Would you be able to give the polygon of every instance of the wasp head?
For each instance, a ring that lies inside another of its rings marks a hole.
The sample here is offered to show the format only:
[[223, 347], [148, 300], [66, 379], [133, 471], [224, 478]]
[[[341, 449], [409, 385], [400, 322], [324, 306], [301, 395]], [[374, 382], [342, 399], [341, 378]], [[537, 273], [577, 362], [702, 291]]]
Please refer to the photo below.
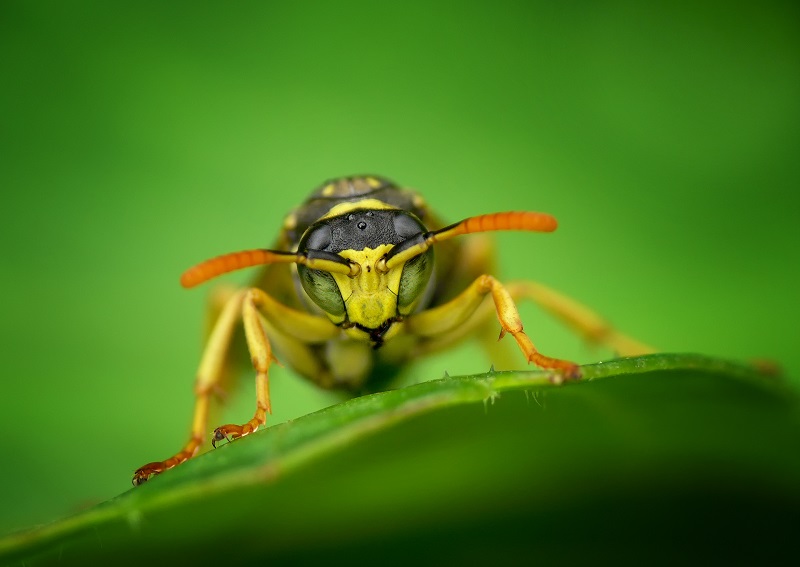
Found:
[[301, 285], [311, 300], [323, 310], [334, 323], [352, 330], [351, 335], [371, 341], [377, 346], [390, 337], [393, 324], [412, 312], [417, 307], [430, 280], [433, 264], [432, 248], [390, 269], [386, 264], [386, 259], [394, 247], [427, 231], [418, 218], [408, 212], [395, 209], [359, 209], [322, 219], [308, 228], [298, 247], [312, 257], [315, 253], [336, 254], [355, 267], [350, 274], [329, 272], [298, 265]]

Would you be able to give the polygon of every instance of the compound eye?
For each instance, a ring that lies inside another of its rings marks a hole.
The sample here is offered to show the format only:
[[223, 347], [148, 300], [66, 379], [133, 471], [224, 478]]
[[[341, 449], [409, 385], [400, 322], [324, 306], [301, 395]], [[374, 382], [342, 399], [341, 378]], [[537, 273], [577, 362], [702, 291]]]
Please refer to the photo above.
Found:
[[411, 312], [427, 287], [431, 278], [433, 263], [433, 249], [431, 248], [423, 253], [408, 260], [403, 266], [399, 288], [398, 301], [398, 306], [401, 314], [406, 315]]
[[312, 270], [302, 265], [298, 265], [298, 273], [302, 287], [315, 304], [329, 314], [337, 316], [342, 316], [345, 312], [345, 305], [340, 290], [333, 277], [330, 273], [318, 270]]
[[324, 224], [317, 227], [309, 234], [304, 246], [308, 250], [326, 250], [330, 245], [332, 241], [332, 231], [330, 226]]
[[406, 213], [402, 213], [395, 215], [393, 220], [395, 232], [404, 240], [426, 231], [425, 229], [418, 220]]

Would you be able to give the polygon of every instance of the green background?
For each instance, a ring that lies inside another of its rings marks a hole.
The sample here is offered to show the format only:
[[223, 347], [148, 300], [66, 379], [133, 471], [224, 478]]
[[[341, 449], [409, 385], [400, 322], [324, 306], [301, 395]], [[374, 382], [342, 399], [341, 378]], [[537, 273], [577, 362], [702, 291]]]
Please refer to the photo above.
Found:
[[[556, 235], [498, 234], [501, 279], [534, 278], [584, 301], [609, 317], [618, 327], [666, 351], [693, 351], [739, 359], [764, 358], [778, 362], [793, 380], [800, 376], [798, 342], [800, 127], [800, 12], [793, 2], [742, 3], [534, 2], [495, 1], [490, 3], [240, 2], [220, 7], [215, 3], [5, 2], [0, 7], [0, 184], [3, 190], [2, 349], [0, 533], [64, 515], [127, 490], [134, 468], [172, 453], [183, 443], [191, 414], [193, 377], [199, 354], [205, 290], [183, 291], [176, 281], [183, 268], [217, 253], [272, 244], [284, 215], [326, 178], [360, 172], [376, 172], [418, 190], [448, 220], [507, 209], [541, 210], [557, 215], [561, 225]], [[340, 399], [313, 389], [284, 367], [273, 372], [273, 423], [305, 414]], [[587, 362], [610, 355], [587, 347], [531, 306], [523, 307], [526, 329], [543, 352]], [[482, 371], [490, 364], [467, 347], [418, 363], [413, 374], [418, 379]], [[243, 393], [229, 402], [226, 422], [250, 417], [253, 402], [249, 375]], [[244, 283], [247, 273], [227, 277]]]

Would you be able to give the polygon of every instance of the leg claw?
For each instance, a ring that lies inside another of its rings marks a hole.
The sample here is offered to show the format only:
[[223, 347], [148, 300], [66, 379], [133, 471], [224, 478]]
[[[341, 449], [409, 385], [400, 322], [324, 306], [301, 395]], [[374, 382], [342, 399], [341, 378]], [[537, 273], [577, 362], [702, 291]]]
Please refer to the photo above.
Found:
[[164, 462], [152, 462], [141, 467], [135, 471], [132, 480], [133, 486], [138, 486], [146, 482], [154, 476], [163, 472], [167, 468], [164, 464]]
[[216, 449], [216, 443], [226, 440], [230, 443], [232, 441], [253, 432], [255, 430], [247, 424], [243, 426], [228, 424], [219, 427], [214, 430], [212, 437], [212, 446]]

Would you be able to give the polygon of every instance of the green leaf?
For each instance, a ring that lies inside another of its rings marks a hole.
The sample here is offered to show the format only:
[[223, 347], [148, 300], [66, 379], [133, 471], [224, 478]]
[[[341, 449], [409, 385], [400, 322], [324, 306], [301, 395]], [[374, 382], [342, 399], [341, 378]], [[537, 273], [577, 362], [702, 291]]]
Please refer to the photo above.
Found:
[[173, 559], [188, 562], [322, 561], [337, 558], [352, 562], [470, 562], [528, 560], [595, 562], [601, 554], [631, 562], [665, 562], [688, 557], [765, 559], [789, 552], [800, 508], [800, 416], [797, 392], [773, 376], [763, 375], [750, 367], [696, 355], [651, 355], [583, 366], [583, 379], [563, 383], [548, 372], [500, 372], [437, 380], [355, 399], [260, 432], [211, 451], [83, 513], [0, 540], [0, 562], [82, 564], [110, 561], [117, 565]]

